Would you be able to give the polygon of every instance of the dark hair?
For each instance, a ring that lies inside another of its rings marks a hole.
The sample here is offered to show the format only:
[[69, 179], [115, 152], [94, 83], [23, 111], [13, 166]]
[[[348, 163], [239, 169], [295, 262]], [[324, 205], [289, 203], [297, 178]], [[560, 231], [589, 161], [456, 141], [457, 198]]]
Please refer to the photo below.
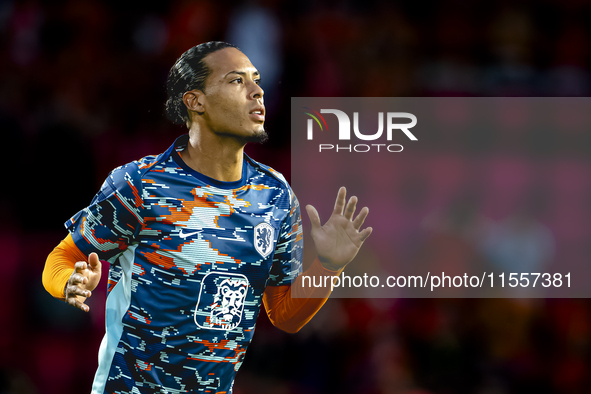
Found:
[[217, 41], [209, 41], [195, 46], [184, 52], [170, 69], [167, 80], [167, 93], [168, 97], [165, 106], [166, 115], [169, 120], [176, 124], [184, 125], [189, 119], [187, 109], [183, 101], [183, 97], [184, 93], [190, 90], [196, 89], [204, 91], [205, 86], [205, 82], [211, 71], [206, 65], [204, 60], [206, 56], [214, 52], [228, 47], [237, 48], [236, 46], [225, 42]]

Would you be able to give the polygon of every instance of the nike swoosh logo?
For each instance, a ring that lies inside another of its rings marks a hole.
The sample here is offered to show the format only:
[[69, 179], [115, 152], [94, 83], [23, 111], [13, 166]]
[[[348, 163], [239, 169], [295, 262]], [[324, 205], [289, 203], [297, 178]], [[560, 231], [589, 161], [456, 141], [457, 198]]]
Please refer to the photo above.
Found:
[[194, 231], [196, 232], [187, 233], [183, 233], [183, 229], [181, 229], [179, 233], [179, 236], [184, 239], [190, 236], [200, 233], [203, 230]]

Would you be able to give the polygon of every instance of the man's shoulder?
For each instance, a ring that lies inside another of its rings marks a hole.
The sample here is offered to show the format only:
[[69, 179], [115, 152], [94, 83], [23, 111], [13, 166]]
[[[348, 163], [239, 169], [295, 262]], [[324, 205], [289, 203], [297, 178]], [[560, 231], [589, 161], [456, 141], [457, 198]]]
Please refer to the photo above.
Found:
[[289, 207], [297, 206], [298, 204], [297, 199], [291, 187], [286, 179], [283, 174], [269, 166], [256, 161], [249, 157], [250, 156], [245, 155], [247, 160], [258, 172], [263, 174], [268, 180], [262, 182], [267, 183], [269, 179], [274, 183], [276, 187], [280, 188], [284, 197], [280, 199], [283, 202], [276, 201], [275, 204], [277, 206], [281, 206], [285, 203]]
[[130, 162], [114, 169], [112, 172], [117, 172], [123, 170], [127, 171], [130, 170], [136, 170], [141, 178], [147, 173], [157, 168], [159, 164], [162, 164], [171, 158], [171, 155], [177, 144], [181, 143], [185, 143], [188, 138], [188, 134], [184, 134], [176, 139], [172, 146], [171, 146], [165, 151], [159, 154], [155, 155], [147, 155], [139, 159]]
[[142, 187], [143, 180], [148, 172], [155, 167], [161, 161], [162, 155], [149, 155], [114, 168], [109, 174], [103, 186], [103, 188], [110, 185], [113, 190], [121, 190], [130, 187], [134, 188], [136, 190], [140, 190]]
[[146, 173], [152, 169], [155, 165], [161, 162], [165, 153], [162, 153], [158, 155], [149, 155], [142, 158], [133, 162], [138, 168], [138, 169], [142, 175]]
[[253, 159], [246, 155], [245, 156], [248, 162], [256, 169], [275, 179], [285, 186], [285, 187], [291, 191], [291, 187], [286, 179], [283, 174], [269, 166], [261, 163]]
[[115, 168], [111, 172], [111, 174], [124, 173], [137, 173], [141, 177], [151, 170], [151, 169], [162, 161], [164, 153], [157, 155], [148, 155]]

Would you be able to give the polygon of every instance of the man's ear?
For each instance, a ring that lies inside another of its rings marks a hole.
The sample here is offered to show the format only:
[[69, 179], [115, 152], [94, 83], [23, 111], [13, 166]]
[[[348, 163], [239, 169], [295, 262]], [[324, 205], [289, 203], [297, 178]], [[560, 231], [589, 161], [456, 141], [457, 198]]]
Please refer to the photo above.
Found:
[[205, 96], [203, 92], [199, 90], [192, 90], [184, 93], [183, 97], [183, 101], [189, 111], [197, 112], [199, 114], [203, 114], [205, 111], [204, 104], [205, 100]]

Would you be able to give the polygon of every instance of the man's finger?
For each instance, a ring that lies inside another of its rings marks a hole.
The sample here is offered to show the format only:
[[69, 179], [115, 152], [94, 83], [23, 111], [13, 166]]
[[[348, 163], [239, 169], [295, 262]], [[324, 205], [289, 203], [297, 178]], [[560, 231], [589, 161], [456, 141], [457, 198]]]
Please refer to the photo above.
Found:
[[87, 290], [85, 290], [77, 286], [71, 285], [73, 286], [68, 286], [68, 297], [75, 295], [76, 295], [88, 298], [92, 295], [91, 291]]
[[343, 210], [345, 206], [346, 191], [346, 187], [341, 187], [338, 192], [337, 197], [335, 204], [334, 211], [333, 209], [333, 214], [341, 215], [343, 214]]
[[87, 278], [81, 274], [77, 273], [73, 273], [71, 277], [70, 278], [69, 283], [73, 285], [81, 284], [85, 284], [87, 282]]
[[85, 304], [76, 299], [76, 297], [70, 297], [68, 298], [67, 299], [67, 303], [70, 305], [80, 309], [84, 311], [84, 312], [88, 312], [89, 311], [89, 307]]
[[365, 207], [361, 209], [361, 210], [353, 222], [354, 228], [358, 230], [360, 229], [369, 213], [369, 208]]
[[369, 236], [372, 232], [373, 231], [372, 227], [367, 227], [369, 228], [366, 228], [359, 233], [361, 236], [361, 242], [364, 242]]
[[313, 229], [321, 227], [321, 224], [318, 212], [317, 211], [312, 205], [307, 205], [306, 208], [311, 224]]
[[87, 263], [82, 261], [78, 261], [80, 262], [75, 263], [75, 270], [77, 273], [81, 273], [83, 270], [87, 268]]
[[347, 220], [351, 220], [353, 216], [356, 209], [356, 205], [358, 200], [356, 196], [352, 196], [349, 200], [347, 204], [345, 209], [344, 216]]

